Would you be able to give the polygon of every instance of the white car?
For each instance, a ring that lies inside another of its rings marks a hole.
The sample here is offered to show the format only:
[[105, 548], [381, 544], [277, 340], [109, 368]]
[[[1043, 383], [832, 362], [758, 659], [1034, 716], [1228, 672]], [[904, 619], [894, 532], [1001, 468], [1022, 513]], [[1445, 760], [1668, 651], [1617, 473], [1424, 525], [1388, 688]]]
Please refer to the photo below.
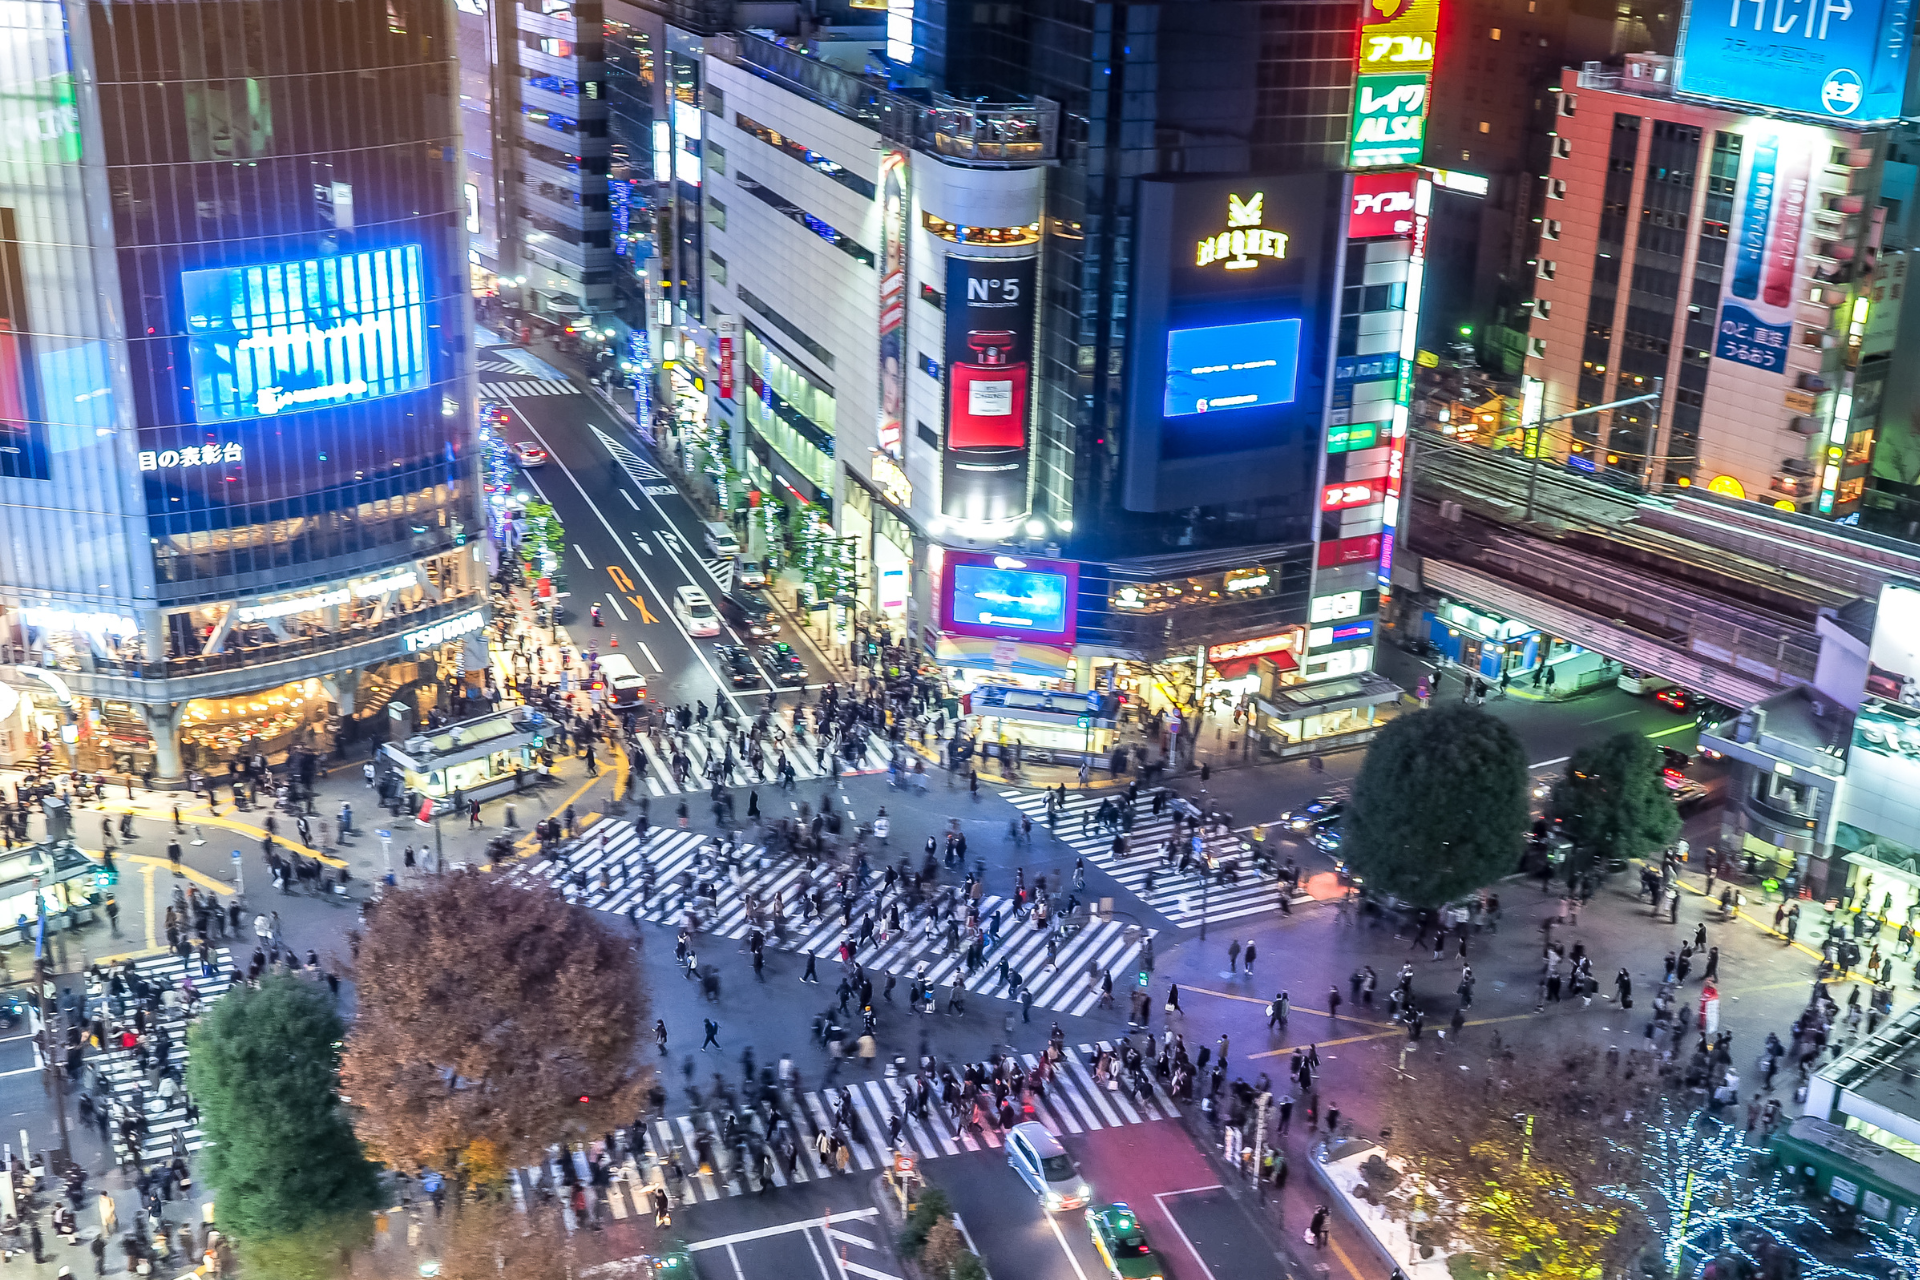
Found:
[[743, 588], [756, 589], [765, 588], [768, 584], [768, 577], [760, 561], [749, 559], [743, 559], [738, 562], [737, 584]]
[[532, 442], [518, 441], [509, 445], [510, 451], [524, 469], [542, 468], [549, 460], [548, 450]]
[[676, 589], [673, 602], [673, 611], [691, 636], [707, 637], [719, 635], [721, 629], [720, 618], [711, 601], [704, 591], [696, 587], [683, 586]]

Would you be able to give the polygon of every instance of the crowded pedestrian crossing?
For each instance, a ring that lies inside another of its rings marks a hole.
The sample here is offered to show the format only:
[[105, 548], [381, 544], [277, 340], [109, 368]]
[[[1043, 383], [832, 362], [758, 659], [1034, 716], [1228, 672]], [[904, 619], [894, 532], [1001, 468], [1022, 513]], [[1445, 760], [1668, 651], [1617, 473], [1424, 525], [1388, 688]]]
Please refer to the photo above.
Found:
[[[138, 1047], [119, 1047], [118, 1030], [131, 1024], [139, 995], [125, 979], [117, 992], [110, 981], [90, 976], [87, 989], [89, 1012], [102, 1014], [109, 1032], [107, 1047], [92, 1057], [92, 1106], [103, 1108], [111, 1119], [113, 1152], [122, 1165], [148, 1165], [199, 1150], [206, 1142], [182, 1083], [186, 1071], [189, 1026], [196, 1012], [229, 988], [232, 968], [226, 948], [216, 947], [211, 952], [210, 973], [204, 973], [199, 959], [168, 955], [139, 961], [128, 967], [157, 998], [153, 1020]], [[142, 1116], [146, 1121], [135, 1152], [126, 1117]], [[159, 1058], [163, 1041], [166, 1046], [164, 1065]]]
[[[708, 1112], [649, 1117], [642, 1126], [643, 1137], [628, 1129], [617, 1153], [608, 1153], [603, 1142], [551, 1148], [545, 1165], [513, 1170], [511, 1179], [514, 1198], [523, 1206], [546, 1190], [572, 1183], [589, 1189], [587, 1212], [595, 1222], [650, 1215], [649, 1193], [664, 1188], [671, 1205], [695, 1204], [844, 1176], [866, 1175], [891, 1166], [894, 1153], [909, 1153], [925, 1161], [1002, 1148], [1005, 1136], [996, 1125], [966, 1126], [954, 1120], [936, 1094], [923, 1117], [912, 1104], [911, 1077], [860, 1073], [855, 1078], [798, 1093], [782, 1090], [783, 1112], [773, 1112], [776, 1132], [767, 1132], [767, 1112], [752, 1113], [743, 1144], [731, 1150], [710, 1126], [716, 1119]], [[1068, 1049], [1041, 1096], [1028, 1095], [1032, 1111], [1020, 1119], [1038, 1121], [1056, 1134], [1074, 1134], [1177, 1119], [1173, 1104], [1158, 1092], [1149, 1099], [1095, 1078], [1092, 1068], [1107, 1041]], [[764, 1161], [750, 1156], [743, 1166], [738, 1157], [749, 1146], [767, 1151]], [[605, 1158], [611, 1178], [594, 1179], [593, 1168]], [[571, 1205], [566, 1212], [569, 1229], [579, 1225]], [[1039, 1056], [1030, 1053], [1019, 1060], [1030, 1069]]]
[[[1144, 795], [1136, 802], [1132, 828], [1103, 826], [1096, 816], [1104, 800], [1126, 803], [1117, 792], [1070, 792], [1051, 828], [1054, 834], [1088, 862], [1101, 868], [1156, 911], [1182, 927], [1279, 912], [1282, 882], [1256, 868], [1249, 843], [1233, 831], [1208, 828], [1202, 838], [1211, 871], [1198, 865], [1184, 873], [1178, 870], [1180, 854], [1189, 847], [1185, 828], [1178, 829], [1180, 815], [1171, 803], [1157, 816]], [[1045, 793], [1007, 789], [999, 793], [1041, 828], [1049, 826]], [[1114, 853], [1115, 834], [1125, 834], [1129, 851], [1123, 860]], [[1238, 865], [1231, 881], [1222, 877], [1221, 868], [1230, 862]], [[1170, 866], [1162, 852], [1171, 840], [1176, 861]], [[1294, 893], [1292, 903], [1309, 902], [1307, 895]]]
[[[822, 751], [819, 736], [811, 735], [803, 742], [789, 733], [777, 743], [760, 743], [764, 759], [757, 770], [724, 738], [717, 743], [711, 731], [697, 728], [656, 742], [649, 734], [638, 735], [639, 753], [629, 761], [635, 772], [632, 795], [643, 789], [652, 797], [708, 791], [716, 778], [727, 786], [771, 787], [778, 783], [782, 761], [791, 765], [796, 785], [834, 774], [835, 756], [832, 750]], [[839, 774], [876, 772], [887, 767], [895, 746], [870, 729], [862, 728], [861, 751], [851, 764], [843, 753], [839, 755]], [[686, 757], [686, 768], [676, 773], [674, 759], [676, 751]]]
[[[652, 826], [643, 837], [633, 821], [607, 819], [595, 824], [559, 859], [525, 864], [519, 873], [553, 880], [572, 898], [596, 909], [678, 928], [694, 913], [705, 935], [739, 941], [757, 926], [766, 932], [769, 946], [838, 963], [841, 947], [859, 939], [869, 910], [884, 921], [884, 912], [856, 904], [852, 924], [843, 924], [830, 902], [826, 915], [805, 919], [800, 896], [816, 888], [830, 890], [836, 871], [824, 862], [810, 876], [804, 859], [782, 856], [754, 844], [738, 849], [733, 870], [719, 865], [714, 835]], [[957, 975], [965, 992], [1012, 998], [1011, 979], [1017, 976], [1037, 1007], [1081, 1015], [1102, 1004], [1102, 980], [1110, 976], [1122, 1002], [1154, 932], [1126, 922], [1087, 916], [1044, 930], [1016, 917], [1009, 897], [983, 892], [976, 907], [988, 934], [981, 965], [966, 973], [966, 941], [956, 920], [928, 922], [904, 912], [900, 930], [879, 929], [863, 944], [850, 946], [852, 958], [870, 973], [915, 976], [938, 991], [941, 1008]], [[784, 916], [784, 941], [771, 920], [776, 900]], [[837, 983], [837, 967], [820, 975], [823, 984]], [[998, 942], [990, 941], [994, 918], [999, 921]], [[713, 887], [710, 898], [697, 892], [703, 882]]]

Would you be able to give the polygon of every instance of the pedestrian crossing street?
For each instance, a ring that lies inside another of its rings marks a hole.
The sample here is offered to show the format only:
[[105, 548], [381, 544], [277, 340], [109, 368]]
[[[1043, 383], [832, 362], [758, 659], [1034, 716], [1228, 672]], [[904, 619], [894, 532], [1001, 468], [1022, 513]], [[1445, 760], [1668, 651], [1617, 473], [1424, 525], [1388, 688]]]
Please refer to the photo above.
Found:
[[[835, 1130], [833, 1115], [845, 1090], [858, 1124], [842, 1134], [848, 1145], [847, 1176], [888, 1168], [896, 1149], [889, 1142], [890, 1116], [902, 1117], [899, 1151], [914, 1153], [923, 1161], [1003, 1147], [1003, 1134], [994, 1127], [956, 1132], [936, 1093], [924, 1120], [909, 1107], [910, 1080], [863, 1075], [844, 1084], [805, 1092], [794, 1098], [787, 1114], [795, 1127], [791, 1166], [778, 1156], [771, 1163], [770, 1181], [777, 1188], [836, 1177], [812, 1141], [817, 1132]], [[734, 1156], [714, 1134], [713, 1163], [704, 1170], [696, 1147], [704, 1117], [684, 1115], [647, 1122], [645, 1152], [638, 1160], [631, 1155], [616, 1167], [611, 1185], [591, 1189], [589, 1173], [602, 1144], [552, 1149], [546, 1168], [514, 1169], [511, 1181], [516, 1202], [524, 1206], [542, 1183], [550, 1187], [568, 1181], [562, 1161], [568, 1161], [579, 1184], [590, 1187], [593, 1215], [621, 1220], [650, 1213], [645, 1199], [650, 1188], [666, 1184], [676, 1204], [708, 1202], [761, 1190], [757, 1169], [737, 1170], [729, 1166]], [[1035, 1118], [1056, 1134], [1073, 1134], [1177, 1119], [1173, 1104], [1156, 1092], [1152, 1101], [1100, 1086], [1090, 1072], [1099, 1050], [1113, 1046], [1104, 1041], [1069, 1050], [1042, 1097], [1031, 1098]], [[677, 1156], [684, 1178], [670, 1183], [666, 1163]], [[570, 1208], [566, 1215], [569, 1230], [578, 1225]], [[1021, 1059], [1030, 1068], [1038, 1059], [1030, 1053]]]
[[[178, 1132], [189, 1154], [206, 1145], [200, 1126], [188, 1120], [184, 1088], [166, 1102], [140, 1067], [135, 1051], [116, 1048], [94, 1054], [90, 1060], [116, 1102], [112, 1145], [117, 1158], [125, 1164], [131, 1154], [122, 1140], [117, 1123], [121, 1109], [143, 1104], [149, 1127], [138, 1154], [142, 1162], [170, 1160], [174, 1153], [173, 1137]], [[204, 1005], [226, 992], [230, 985], [231, 963], [226, 947], [213, 948], [213, 975], [204, 977], [197, 958], [186, 960], [172, 954], [136, 962], [133, 967], [152, 986], [180, 991], [182, 978], [190, 978]], [[158, 1022], [171, 1036], [169, 1063], [178, 1066], [183, 1077], [187, 1058], [189, 1020], [183, 1003], [163, 1002]], [[89, 1012], [107, 998], [105, 985], [89, 982]], [[109, 1006], [108, 1029], [118, 1023]], [[130, 1020], [132, 1004], [126, 1004]]]
[[[1176, 837], [1173, 807], [1156, 818], [1143, 792], [1129, 839], [1130, 853], [1123, 862], [1112, 854], [1113, 832], [1089, 820], [1104, 799], [1117, 793], [1071, 792], [1052, 833], [1090, 863], [1101, 868], [1160, 913], [1182, 927], [1231, 920], [1280, 910], [1278, 883], [1254, 869], [1249, 843], [1232, 831], [1204, 835], [1206, 852], [1215, 859], [1238, 858], [1240, 865], [1237, 884], [1227, 886], [1216, 878], [1204, 887], [1200, 872], [1178, 873], [1177, 859], [1187, 837]], [[1030, 818], [1037, 829], [1047, 827], [1045, 793], [1008, 789], [998, 793]], [[1160, 854], [1168, 839], [1175, 839], [1176, 863], [1170, 868]], [[1306, 894], [1294, 894], [1295, 904], [1312, 900]]]
[[[685, 734], [684, 749], [692, 765], [684, 786], [675, 779], [671, 765], [672, 746], [663, 755], [647, 733], [639, 735], [641, 759], [630, 760], [636, 775], [632, 785], [635, 794], [642, 785], [654, 797], [680, 793], [703, 793], [710, 789], [709, 767], [717, 758], [724, 769], [726, 751], [697, 726]], [[823, 759], [819, 756], [817, 735], [810, 734], [805, 744], [798, 743], [790, 733], [778, 747], [762, 743], [766, 761], [760, 773], [754, 773], [735, 750], [733, 770], [722, 780], [729, 786], [769, 786], [776, 780], [781, 757], [792, 763], [797, 782], [803, 783], [831, 775], [834, 756], [830, 753]], [[865, 741], [866, 755], [852, 766], [841, 756], [840, 773], [869, 773], [886, 768], [894, 744], [868, 728]]]
[[514, 380], [480, 383], [478, 389], [481, 396], [487, 398], [532, 397], [580, 394], [579, 389], [569, 382], [535, 378], [523, 378]]
[[[684, 920], [682, 880], [718, 879], [718, 912], [702, 929], [713, 938], [744, 939], [750, 930], [745, 898], [751, 893], [765, 914], [778, 893], [787, 905], [788, 938], [783, 942], [768, 928], [769, 945], [837, 963], [839, 946], [849, 937], [836, 916], [803, 923], [798, 900], [809, 885], [804, 860], [777, 857], [758, 846], [742, 847], [745, 870], [734, 876], [702, 865], [702, 849], [712, 845], [714, 836], [674, 829], [650, 828], [644, 851], [635, 824], [624, 820], [601, 820], [572, 845], [571, 868], [557, 860], [525, 864], [520, 873], [558, 882], [569, 896], [597, 909], [675, 926]], [[1145, 943], [1154, 933], [1121, 922], [1093, 919], [1059, 943], [1049, 965], [1047, 934], [1013, 918], [1011, 900], [989, 893], [980, 898], [979, 915], [983, 925], [998, 913], [1001, 923], [1000, 943], [987, 946], [982, 967], [962, 980], [964, 989], [980, 995], [1008, 996], [999, 976], [1002, 959], [1033, 989], [1035, 1006], [1082, 1016], [1099, 1005], [1101, 975], [1113, 974], [1117, 1006], [1123, 1004]], [[903, 929], [890, 939], [878, 932], [854, 957], [870, 973], [906, 976], [926, 962], [926, 978], [939, 989], [937, 1007], [943, 1008], [951, 978], [964, 967], [965, 934], [949, 954], [944, 922], [932, 932], [903, 914]], [[641, 866], [649, 862], [655, 874], [655, 894], [642, 901]], [[815, 872], [819, 884], [830, 893], [834, 871], [825, 863]], [[582, 896], [569, 879], [573, 869], [585, 873], [589, 886]], [[819, 979], [830, 990], [838, 981], [838, 969], [828, 968]], [[855, 931], [869, 908], [870, 899], [854, 908]], [[909, 999], [903, 983], [898, 1003]]]

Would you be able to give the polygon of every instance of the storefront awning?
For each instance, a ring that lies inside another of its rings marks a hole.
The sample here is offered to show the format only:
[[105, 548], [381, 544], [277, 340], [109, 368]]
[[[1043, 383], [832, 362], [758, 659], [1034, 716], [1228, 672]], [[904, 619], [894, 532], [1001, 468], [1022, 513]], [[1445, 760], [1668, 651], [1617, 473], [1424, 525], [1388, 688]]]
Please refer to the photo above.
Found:
[[1218, 678], [1224, 680], [1236, 680], [1249, 673], [1262, 658], [1270, 661], [1281, 672], [1298, 670], [1298, 663], [1293, 654], [1285, 650], [1278, 650], [1273, 652], [1213, 661], [1209, 664]]

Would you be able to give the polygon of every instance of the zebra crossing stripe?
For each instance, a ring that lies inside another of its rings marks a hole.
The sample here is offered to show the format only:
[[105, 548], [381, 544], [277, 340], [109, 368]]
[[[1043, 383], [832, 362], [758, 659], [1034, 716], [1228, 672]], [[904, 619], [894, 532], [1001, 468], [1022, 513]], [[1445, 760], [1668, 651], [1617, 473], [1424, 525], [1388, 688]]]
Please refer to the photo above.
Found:
[[[481, 383], [478, 388], [480, 395], [488, 397], [524, 398], [581, 394], [578, 388], [567, 382], [528, 377], [507, 380]], [[508, 372], [512, 370], [487, 370], [491, 372]]]
[[591, 427], [594, 435], [634, 482], [663, 481], [669, 479], [661, 469], [636, 453], [623, 443], [610, 436], [596, 425]]
[[[924, 926], [903, 919], [900, 933], [883, 941], [878, 937], [858, 952], [861, 963], [870, 970], [902, 977], [926, 963], [925, 982], [943, 989], [959, 974], [963, 987], [974, 994], [1003, 996], [1000, 962], [1021, 973], [1039, 1006], [1081, 1016], [1100, 1005], [1102, 975], [1131, 973], [1152, 931], [1115, 921], [1091, 919], [1072, 936], [1057, 943], [1052, 966], [1047, 965], [1048, 934], [1016, 920], [1009, 923], [973, 974], [962, 973], [965, 946], [948, 949], [944, 927], [929, 935]], [[554, 881], [571, 897], [597, 909], [669, 925], [681, 919], [677, 909], [687, 896], [676, 886], [684, 875], [691, 882], [704, 851], [718, 842], [714, 835], [665, 827], [650, 827], [644, 845], [633, 822], [607, 818], [573, 843], [567, 855], [571, 867], [556, 860], [523, 864], [516, 874]], [[761, 845], [743, 845], [738, 854], [745, 869], [737, 878], [716, 876], [719, 905], [705, 931], [717, 938], [741, 939], [751, 930], [745, 900], [750, 893], [767, 909], [778, 894], [789, 917], [787, 938], [772, 945], [799, 955], [833, 958], [850, 931], [831, 918], [795, 918], [794, 895], [806, 891], [804, 863], [798, 859], [776, 859]], [[978, 903], [981, 920], [1010, 919], [1011, 900], [985, 894]], [[641, 901], [642, 865], [653, 868], [655, 897]], [[566, 881], [572, 872], [587, 878], [585, 895]], [[874, 909], [871, 904], [855, 909], [857, 918]]]
[[[144, 1099], [148, 1130], [137, 1157], [143, 1162], [169, 1157], [173, 1134], [178, 1131], [189, 1154], [208, 1144], [199, 1125], [188, 1123], [184, 1090], [176, 1094], [174, 1101], [155, 1108], [159, 1095], [147, 1096], [147, 1078], [133, 1050], [113, 1049], [94, 1056], [96, 1072], [108, 1086], [114, 1102], [129, 1106], [137, 1090]], [[132, 967], [145, 981], [163, 988], [177, 988], [182, 978], [189, 976], [189, 963], [171, 955], [136, 962]], [[212, 977], [199, 974], [197, 961], [192, 964], [192, 979], [205, 1004], [225, 993], [229, 986], [230, 954], [225, 946], [213, 949], [214, 969]], [[156, 1024], [166, 1029], [170, 1038], [170, 1062], [178, 1062], [183, 1070], [188, 1057], [187, 1019], [183, 1008], [162, 1005]], [[117, 1159], [124, 1161], [134, 1155], [116, 1128], [110, 1141]], [[89, 982], [89, 1002], [106, 999], [105, 984]]]
[[[902, 1078], [868, 1078], [808, 1092], [790, 1100], [795, 1160], [791, 1176], [778, 1158], [771, 1162], [773, 1185], [783, 1187], [839, 1176], [815, 1146], [817, 1133], [838, 1131], [834, 1116], [843, 1087], [853, 1113], [854, 1129], [840, 1132], [848, 1152], [848, 1172], [869, 1171], [889, 1164], [896, 1148], [930, 1160], [1003, 1147], [1004, 1135], [992, 1124], [977, 1134], [965, 1126], [957, 1132], [936, 1099], [924, 1121], [912, 1110], [909, 1082]], [[1093, 1078], [1088, 1061], [1113, 1045], [1105, 1041], [1069, 1048], [1042, 1095], [1028, 1095], [1036, 1118], [1056, 1133], [1080, 1133], [1174, 1120], [1176, 1114], [1169, 1103], [1141, 1100], [1136, 1105], [1123, 1091], [1103, 1089]], [[732, 1165], [732, 1152], [711, 1138], [716, 1165], [701, 1173], [697, 1153], [698, 1130], [693, 1115], [683, 1115], [651, 1123], [654, 1155], [646, 1173], [630, 1162], [605, 1197], [616, 1217], [621, 1216], [618, 1188], [625, 1181], [637, 1215], [645, 1208], [642, 1187], [659, 1184], [666, 1159], [678, 1155], [686, 1177], [681, 1199], [705, 1203], [748, 1193], [755, 1179], [743, 1179]], [[897, 1114], [902, 1122], [898, 1148], [889, 1141], [889, 1119]], [[1029, 1069], [1039, 1062], [1037, 1054], [1019, 1058]]]
[[[1164, 864], [1159, 852], [1167, 840], [1177, 838], [1173, 811], [1158, 816], [1142, 812], [1128, 835], [1130, 851], [1125, 861], [1114, 858], [1111, 831], [1089, 826], [1082, 832], [1079, 819], [1095, 812], [1104, 797], [1082, 793], [1070, 796], [1052, 834], [1093, 865], [1099, 866], [1152, 908], [1181, 926], [1198, 925], [1203, 915], [1208, 922], [1219, 922], [1279, 911], [1278, 881], [1266, 879], [1252, 864], [1250, 844], [1234, 833], [1207, 833], [1203, 845], [1214, 858], [1234, 857], [1242, 860], [1239, 884], [1209, 886], [1203, 894], [1198, 872], [1182, 876]], [[1032, 819], [1036, 828], [1046, 828], [1046, 794], [1003, 789], [999, 794]], [[1311, 902], [1309, 895], [1294, 893], [1292, 903]]]

